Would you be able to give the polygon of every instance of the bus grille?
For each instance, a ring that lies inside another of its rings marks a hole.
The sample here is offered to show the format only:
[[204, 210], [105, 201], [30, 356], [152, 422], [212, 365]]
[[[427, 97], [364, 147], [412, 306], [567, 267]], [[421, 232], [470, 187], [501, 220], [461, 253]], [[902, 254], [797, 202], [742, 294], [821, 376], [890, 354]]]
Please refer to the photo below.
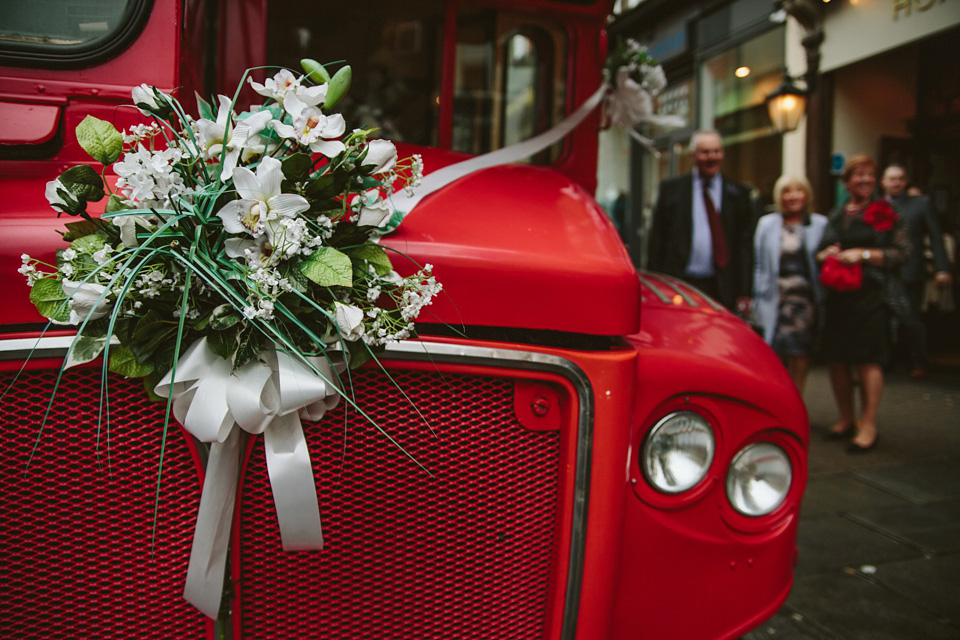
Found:
[[42, 434], [40, 430], [56, 378], [56, 371], [26, 372], [7, 389], [14, 376], [5, 374], [0, 379], [6, 392], [0, 404], [0, 420], [4, 435], [0, 453], [0, 553], [4, 567], [0, 588], [0, 638], [202, 638], [208, 631], [206, 619], [181, 598], [199, 493], [198, 471], [177, 425], [171, 425], [165, 453], [156, 534], [152, 534], [164, 406], [148, 401], [139, 382], [110, 378], [109, 432], [104, 418], [98, 441], [97, 426], [101, 384], [99, 368], [66, 372]]
[[[375, 419], [377, 427], [343, 404], [318, 424], [305, 425], [316, 478], [325, 542], [320, 552], [282, 553], [260, 440], [255, 441], [243, 484], [239, 584], [243, 638], [542, 638], [548, 616], [556, 538], [561, 437], [557, 431], [529, 431], [519, 424], [513, 412], [513, 381], [505, 377], [441, 373], [432, 364], [423, 370], [391, 370], [395, 384], [376, 368], [361, 370], [355, 381], [356, 403]], [[378, 428], [397, 440], [394, 445]]]

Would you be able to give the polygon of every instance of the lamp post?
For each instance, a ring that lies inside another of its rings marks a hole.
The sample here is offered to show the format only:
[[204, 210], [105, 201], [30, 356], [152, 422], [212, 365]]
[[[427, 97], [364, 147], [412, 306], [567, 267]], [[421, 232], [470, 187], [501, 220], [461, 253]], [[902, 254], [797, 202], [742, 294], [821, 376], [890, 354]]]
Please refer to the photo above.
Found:
[[[773, 92], [767, 96], [766, 102], [771, 121], [776, 131], [782, 134], [796, 129], [806, 109], [807, 99], [815, 90], [819, 71], [820, 56], [819, 49], [824, 39], [822, 24], [822, 3], [817, 0], [777, 0], [774, 6], [795, 18], [804, 30], [804, 35], [801, 41], [807, 55], [807, 69], [805, 74], [798, 78], [792, 78], [785, 73], [783, 83]], [[805, 90], [797, 88], [792, 81], [796, 79], [802, 79], [805, 84]]]
[[779, 133], [789, 132], [795, 130], [806, 110], [807, 96], [806, 92], [794, 86], [790, 77], [785, 75], [781, 85], [766, 97], [766, 103], [770, 119], [775, 130]]

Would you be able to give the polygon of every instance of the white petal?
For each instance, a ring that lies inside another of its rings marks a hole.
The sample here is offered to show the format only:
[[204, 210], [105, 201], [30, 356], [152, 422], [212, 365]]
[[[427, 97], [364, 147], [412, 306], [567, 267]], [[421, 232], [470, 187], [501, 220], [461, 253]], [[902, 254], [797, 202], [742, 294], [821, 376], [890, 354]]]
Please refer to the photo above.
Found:
[[322, 135], [327, 138], [332, 138], [341, 136], [345, 131], [346, 124], [342, 115], [338, 113], [326, 117], [326, 121], [323, 128]]
[[310, 149], [314, 152], [323, 154], [324, 156], [332, 158], [345, 150], [345, 146], [342, 142], [334, 140], [318, 140], [310, 144]]
[[309, 202], [301, 196], [294, 194], [280, 194], [270, 198], [267, 203], [270, 211], [282, 217], [295, 217], [296, 215], [309, 209]]
[[240, 220], [240, 216], [242, 209], [241, 201], [235, 200], [229, 202], [218, 211], [217, 216], [221, 218], [225, 230], [231, 233], [240, 233], [248, 231]]
[[262, 191], [260, 181], [256, 175], [246, 167], [237, 167], [233, 173], [233, 177], [234, 185], [241, 198], [256, 200], [267, 200], [262, 197]]
[[269, 156], [262, 159], [257, 168], [257, 175], [263, 200], [268, 200], [280, 193], [281, 184], [283, 177], [281, 166], [281, 162], [275, 158]]

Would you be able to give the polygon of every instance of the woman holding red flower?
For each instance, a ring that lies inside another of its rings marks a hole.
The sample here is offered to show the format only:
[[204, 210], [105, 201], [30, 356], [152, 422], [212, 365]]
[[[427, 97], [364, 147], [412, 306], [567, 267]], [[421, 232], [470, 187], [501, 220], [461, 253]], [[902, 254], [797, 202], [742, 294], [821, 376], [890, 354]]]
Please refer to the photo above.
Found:
[[[871, 450], [878, 441], [876, 418], [884, 386], [882, 366], [887, 357], [890, 317], [899, 307], [900, 297], [895, 290], [898, 282], [896, 271], [909, 255], [910, 247], [904, 225], [888, 202], [874, 199], [876, 183], [876, 163], [867, 155], [854, 155], [848, 161], [841, 176], [850, 198], [830, 214], [817, 256], [821, 263], [832, 255], [842, 264], [862, 269], [862, 285], [853, 291], [827, 290], [824, 307], [823, 350], [830, 364], [830, 378], [839, 413], [839, 421], [830, 428], [827, 437], [831, 439], [851, 438], [847, 452], [860, 453]], [[859, 422], [854, 421], [853, 367], [857, 368], [860, 380], [862, 405]]]

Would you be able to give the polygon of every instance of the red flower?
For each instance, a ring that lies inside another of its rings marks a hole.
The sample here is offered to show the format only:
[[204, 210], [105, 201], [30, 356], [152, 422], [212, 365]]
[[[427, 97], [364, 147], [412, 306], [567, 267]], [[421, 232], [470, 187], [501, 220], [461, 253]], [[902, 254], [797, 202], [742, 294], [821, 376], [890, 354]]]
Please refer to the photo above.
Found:
[[867, 207], [864, 213], [864, 222], [872, 227], [879, 232], [888, 231], [892, 229], [895, 223], [899, 218], [888, 201], [884, 200], [876, 200]]

